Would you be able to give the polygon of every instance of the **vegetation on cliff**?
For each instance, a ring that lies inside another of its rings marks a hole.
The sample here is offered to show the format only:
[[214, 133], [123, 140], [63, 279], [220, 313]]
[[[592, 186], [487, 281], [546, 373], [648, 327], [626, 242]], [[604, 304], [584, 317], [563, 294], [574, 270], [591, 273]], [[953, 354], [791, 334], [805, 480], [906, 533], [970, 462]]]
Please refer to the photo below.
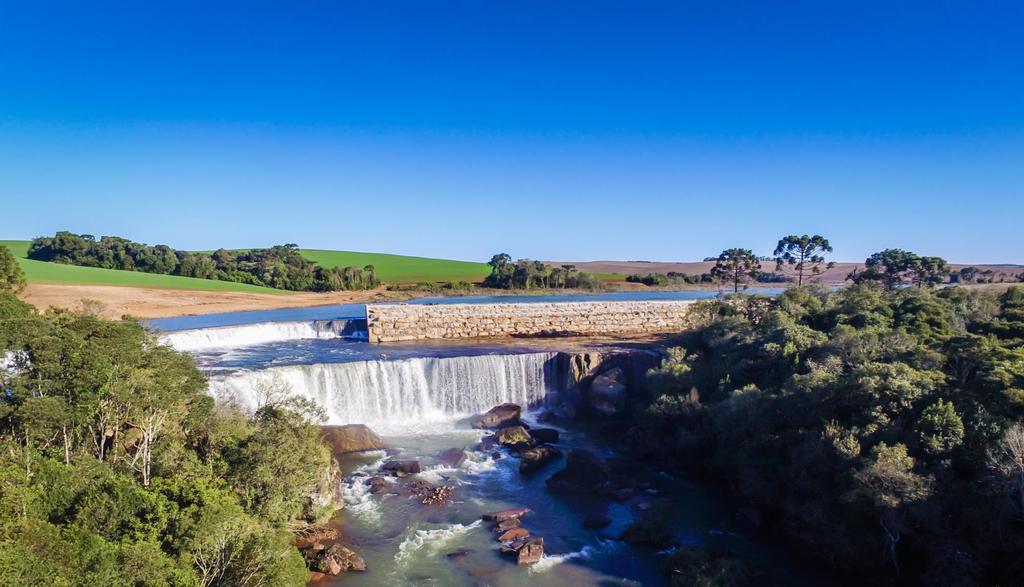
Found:
[[705, 325], [685, 335], [662, 367], [650, 374], [651, 396], [634, 413], [633, 443], [638, 452], [699, 467], [727, 482], [741, 498], [758, 507], [809, 554], [865, 581], [922, 584], [1012, 584], [1019, 579], [1024, 552], [1024, 316], [1024, 289], [1012, 287], [1002, 292], [959, 288], [890, 290], [870, 282], [834, 292], [797, 287], [774, 299], [742, 296], [725, 301], [701, 302], [698, 309]]
[[87, 314], [53, 311], [42, 315], [7, 292], [0, 295], [0, 585], [305, 585], [309, 575], [285, 525], [295, 519], [314, 519], [327, 513], [323, 500], [312, 499], [335, 468], [316, 426], [317, 411], [288, 399], [266, 405], [250, 418], [206, 395], [206, 381], [189, 356], [158, 345], [135, 321], [106, 321]]
[[150, 246], [114, 236], [104, 236], [98, 239], [90, 235], [79, 235], [62, 231], [51, 237], [41, 237], [33, 240], [28, 251], [28, 259], [88, 267], [113, 269], [223, 281], [295, 291], [329, 291], [369, 289], [379, 285], [373, 266], [326, 268], [305, 258], [294, 244], [279, 245], [268, 249], [255, 249], [240, 251], [218, 250], [212, 253], [177, 251], [165, 245]]

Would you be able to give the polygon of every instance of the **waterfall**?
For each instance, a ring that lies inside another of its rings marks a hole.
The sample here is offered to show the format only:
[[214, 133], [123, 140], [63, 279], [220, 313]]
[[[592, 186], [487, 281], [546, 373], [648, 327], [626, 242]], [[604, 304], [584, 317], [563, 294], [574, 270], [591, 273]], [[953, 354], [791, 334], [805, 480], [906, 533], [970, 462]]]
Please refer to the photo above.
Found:
[[291, 340], [325, 338], [351, 338], [366, 339], [366, 321], [362, 319], [335, 319], [329, 320], [267, 322], [232, 326], [183, 330], [162, 333], [159, 337], [159, 343], [171, 346], [177, 350], [191, 352], [220, 348], [231, 348], [263, 344]]
[[210, 391], [219, 399], [235, 402], [247, 410], [255, 410], [268, 393], [284, 391], [311, 399], [324, 409], [331, 424], [362, 423], [392, 429], [428, 422], [444, 421], [485, 411], [496, 405], [507, 402], [527, 406], [535, 406], [543, 402], [548, 392], [557, 390], [558, 380], [557, 353], [527, 353], [436, 358], [419, 358], [389, 361], [385, 360], [286, 366], [250, 371], [242, 371], [211, 380]]

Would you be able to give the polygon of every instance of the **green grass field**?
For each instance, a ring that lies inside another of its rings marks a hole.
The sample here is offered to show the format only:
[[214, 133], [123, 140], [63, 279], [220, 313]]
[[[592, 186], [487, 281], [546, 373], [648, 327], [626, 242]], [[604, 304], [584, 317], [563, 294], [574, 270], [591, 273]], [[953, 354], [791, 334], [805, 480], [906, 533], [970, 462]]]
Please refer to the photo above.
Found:
[[[30, 283], [106, 285], [217, 291], [231, 291], [284, 294], [289, 292], [244, 284], [137, 272], [83, 267], [30, 260], [26, 258], [30, 242], [21, 240], [0, 240], [0, 244], [9, 247], [17, 258]], [[301, 249], [303, 256], [325, 267], [374, 266], [378, 277], [385, 283], [394, 284], [459, 281], [480, 282], [490, 273], [490, 267], [485, 263], [375, 253], [306, 249]], [[622, 280], [622, 275], [599, 273], [598, 278], [607, 281]]]
[[74, 266], [26, 259], [29, 241], [9, 241], [0, 240], [0, 244], [8, 247], [16, 257], [30, 283], [82, 285], [100, 285], [146, 287], [189, 290], [250, 292], [288, 295], [291, 292], [237, 283], [166, 275], [151, 274], [139, 272]]
[[325, 267], [343, 267], [350, 266], [363, 267], [367, 265], [373, 265], [379, 279], [386, 283], [398, 284], [405, 283], [460, 281], [477, 282], [483, 280], [490, 272], [490, 267], [484, 263], [373, 253], [325, 250], [300, 249], [303, 256]]

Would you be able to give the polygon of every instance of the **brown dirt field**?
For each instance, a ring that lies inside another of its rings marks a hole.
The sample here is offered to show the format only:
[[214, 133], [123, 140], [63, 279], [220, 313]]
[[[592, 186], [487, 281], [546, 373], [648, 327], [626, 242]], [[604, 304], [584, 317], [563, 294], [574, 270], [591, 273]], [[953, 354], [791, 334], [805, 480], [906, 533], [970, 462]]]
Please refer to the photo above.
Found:
[[[708, 272], [715, 266], [714, 262], [642, 262], [620, 261], [590, 261], [572, 263], [582, 271], [626, 274], [638, 274], [678, 272], [690, 274], [700, 274]], [[855, 268], [862, 269], [864, 264], [856, 263], [837, 262], [832, 269], [824, 271], [816, 278], [823, 284], [842, 284], [849, 273]], [[1024, 266], [1019, 265], [959, 264], [951, 264], [952, 271], [970, 266], [1006, 273], [1011, 275], [1024, 272]], [[764, 271], [775, 271], [774, 262], [761, 262]], [[546, 263], [557, 266], [567, 262], [551, 261]]]
[[272, 309], [379, 301], [401, 300], [410, 298], [408, 292], [391, 292], [381, 289], [366, 291], [321, 293], [303, 292], [279, 295], [241, 292], [199, 291], [111, 286], [30, 284], [19, 297], [43, 311], [50, 306], [73, 309], [81, 309], [83, 299], [100, 301], [103, 305], [101, 315], [107, 318], [119, 318], [125, 314], [140, 318], [152, 318], [239, 311]]

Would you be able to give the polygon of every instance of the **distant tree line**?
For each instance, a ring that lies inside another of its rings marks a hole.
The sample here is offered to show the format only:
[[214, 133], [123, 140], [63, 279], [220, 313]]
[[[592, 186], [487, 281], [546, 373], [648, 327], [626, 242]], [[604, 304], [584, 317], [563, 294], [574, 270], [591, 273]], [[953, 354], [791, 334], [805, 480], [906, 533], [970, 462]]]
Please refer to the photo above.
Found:
[[303, 257], [295, 244], [280, 245], [269, 248], [234, 251], [219, 249], [212, 254], [175, 250], [166, 245], [151, 246], [115, 236], [104, 236], [98, 239], [91, 235], [62, 231], [51, 237], [42, 237], [32, 240], [28, 254], [29, 259], [82, 266], [180, 276], [248, 284], [292, 291], [330, 291], [372, 289], [380, 284], [372, 264], [364, 267], [325, 268]]
[[595, 276], [578, 270], [574, 265], [564, 265], [557, 267], [551, 267], [540, 261], [522, 259], [515, 261], [506, 253], [495, 254], [488, 263], [492, 271], [484, 281], [484, 286], [499, 289], [577, 289], [598, 290], [603, 289], [603, 283]]

